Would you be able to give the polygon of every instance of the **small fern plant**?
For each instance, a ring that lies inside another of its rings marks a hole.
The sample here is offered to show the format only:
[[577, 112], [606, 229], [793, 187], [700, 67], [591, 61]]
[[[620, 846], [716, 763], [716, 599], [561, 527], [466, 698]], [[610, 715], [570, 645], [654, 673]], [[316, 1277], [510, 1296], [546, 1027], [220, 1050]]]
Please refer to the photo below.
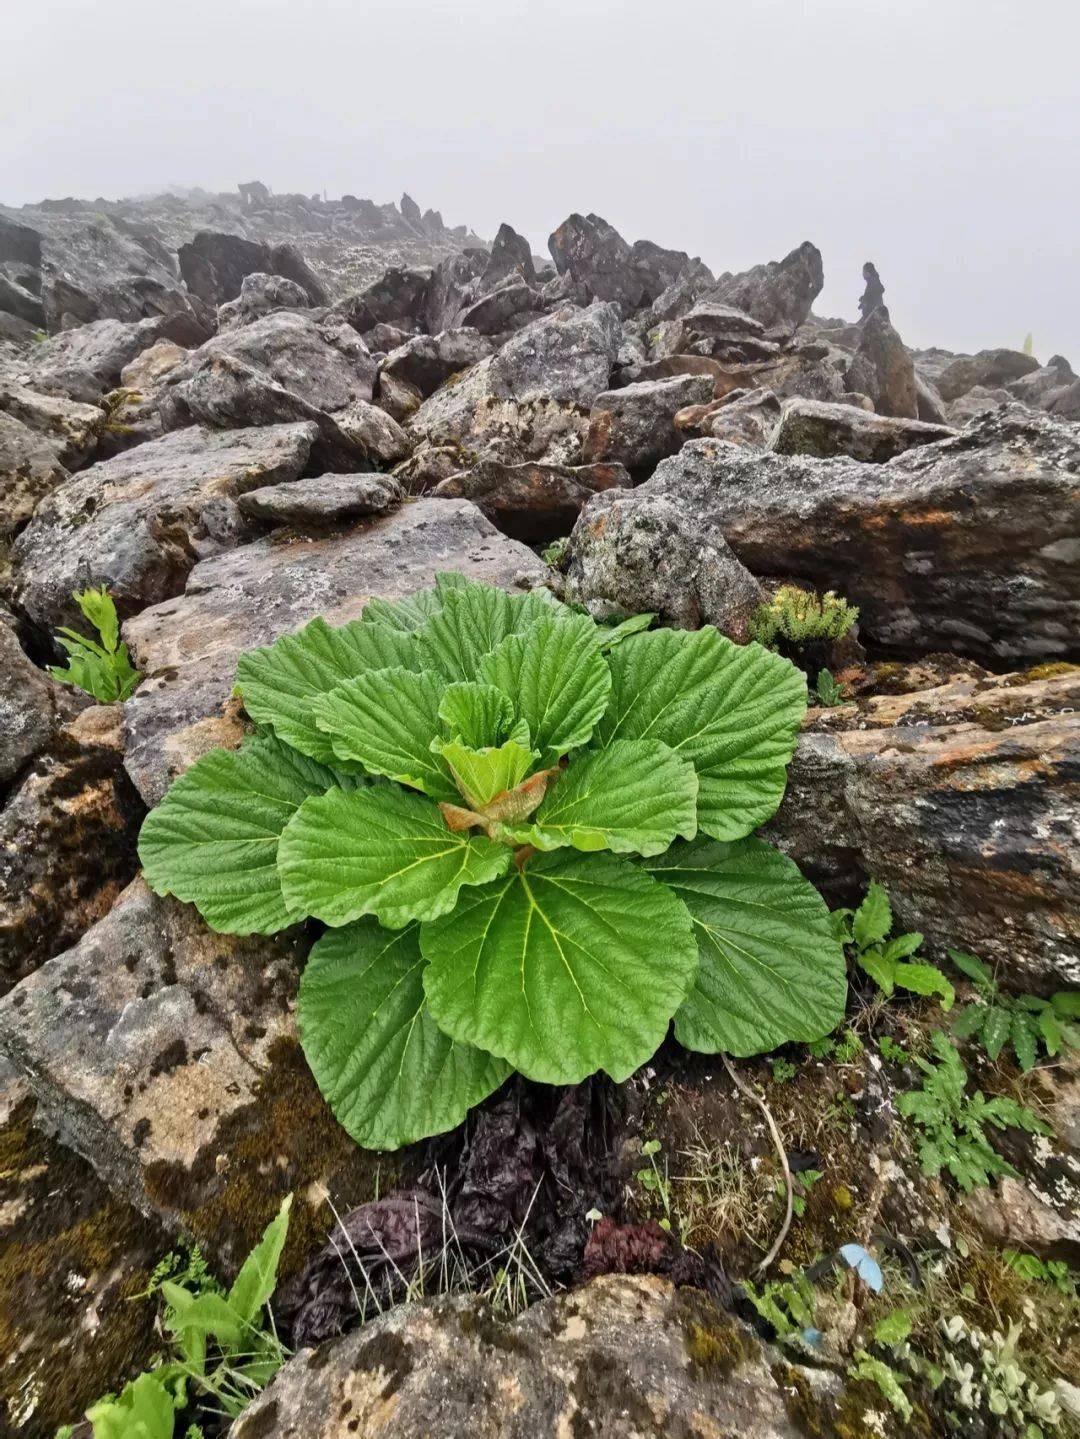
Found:
[[950, 949], [949, 956], [953, 963], [975, 986], [978, 998], [959, 1011], [952, 1029], [957, 1038], [978, 1041], [990, 1059], [996, 1062], [1006, 1045], [1010, 1045], [1022, 1071], [1027, 1072], [1034, 1068], [1041, 1049], [1052, 1058], [1066, 1048], [1080, 1048], [1080, 1027], [1074, 1022], [1080, 1019], [1080, 991], [1059, 991], [1047, 999], [1028, 994], [1012, 997], [1000, 991], [990, 967], [969, 953]]
[[573, 1085], [600, 1069], [619, 1082], [652, 1057], [673, 1018], [677, 1040], [692, 1049], [743, 1056], [824, 1035], [841, 1020], [846, 994], [844, 957], [822, 899], [787, 858], [751, 833], [778, 808], [806, 699], [805, 679], [790, 663], [756, 645], [737, 646], [713, 629], [643, 631], [636, 619], [608, 631], [540, 591], [518, 596], [447, 573], [431, 588], [394, 603], [373, 599], [358, 620], [334, 629], [320, 619], [239, 661], [237, 688], [261, 733], [235, 752], [213, 751], [180, 777], [143, 825], [139, 851], [150, 887], [192, 903], [221, 932], [273, 934], [308, 918], [325, 926], [302, 975], [298, 1013], [301, 1040], [316, 1080], [341, 1124], [367, 1148], [390, 1149], [452, 1127], [516, 1070], [540, 1083]]
[[141, 679], [140, 673], [131, 663], [127, 647], [119, 638], [119, 622], [115, 605], [106, 587], [74, 593], [73, 597], [82, 613], [98, 633], [99, 639], [95, 641], [65, 626], [55, 636], [56, 643], [69, 655], [67, 667], [51, 667], [49, 673], [55, 680], [81, 689], [102, 703], [121, 702], [129, 698]]
[[943, 1011], [951, 1008], [955, 998], [954, 988], [946, 976], [933, 964], [910, 959], [922, 948], [923, 934], [912, 932], [889, 939], [894, 924], [891, 907], [886, 890], [875, 881], [871, 881], [864, 899], [856, 910], [840, 909], [833, 912], [834, 931], [843, 944], [850, 949], [859, 967], [864, 970], [888, 999], [899, 988], [924, 996], [938, 995]]
[[932, 1060], [915, 1059], [924, 1076], [922, 1088], [901, 1094], [896, 1102], [900, 1112], [920, 1129], [919, 1152], [923, 1174], [936, 1178], [945, 1169], [964, 1192], [989, 1183], [993, 1177], [1015, 1176], [1017, 1172], [990, 1144], [986, 1129], [1016, 1127], [1031, 1133], [1049, 1135], [1053, 1131], [1034, 1114], [1008, 1095], [986, 1099], [980, 1091], [967, 1094], [967, 1071], [953, 1042], [938, 1029], [931, 1034]]

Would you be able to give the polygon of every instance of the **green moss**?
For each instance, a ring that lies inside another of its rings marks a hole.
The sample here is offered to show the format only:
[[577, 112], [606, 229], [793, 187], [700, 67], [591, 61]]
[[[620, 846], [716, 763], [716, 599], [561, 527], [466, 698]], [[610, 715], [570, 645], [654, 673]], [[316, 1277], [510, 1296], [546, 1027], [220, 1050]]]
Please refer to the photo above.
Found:
[[741, 1366], [755, 1358], [759, 1347], [751, 1333], [715, 1307], [706, 1296], [693, 1290], [683, 1290], [678, 1293], [679, 1317], [684, 1336], [685, 1349], [697, 1378], [726, 1379]]
[[1026, 671], [1006, 677], [1001, 682], [1010, 686], [1017, 686], [1037, 681], [1056, 678], [1080, 672], [1080, 665], [1063, 662], [1051, 662], [1035, 666]]

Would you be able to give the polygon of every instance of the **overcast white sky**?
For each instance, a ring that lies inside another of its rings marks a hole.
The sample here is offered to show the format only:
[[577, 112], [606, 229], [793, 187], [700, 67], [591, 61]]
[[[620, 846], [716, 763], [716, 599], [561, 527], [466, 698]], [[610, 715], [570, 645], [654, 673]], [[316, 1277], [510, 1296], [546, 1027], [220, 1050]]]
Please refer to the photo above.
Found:
[[644, 237], [701, 255], [717, 272], [777, 257], [809, 237], [824, 253], [826, 281], [818, 312], [854, 316], [864, 258], [878, 263], [894, 322], [909, 343], [963, 349], [1020, 344], [1030, 330], [1040, 359], [1062, 351], [1080, 368], [1080, 4], [1073, 0], [577, 0], [147, 0], [119, 9], [82, 0], [31, 0], [7, 6], [0, 49], [0, 201], [16, 205], [47, 196], [117, 197], [179, 182], [223, 189], [259, 177], [275, 189], [398, 199], [402, 190], [489, 237], [507, 219], [543, 251], [548, 232], [572, 210], [597, 211], [632, 239]]

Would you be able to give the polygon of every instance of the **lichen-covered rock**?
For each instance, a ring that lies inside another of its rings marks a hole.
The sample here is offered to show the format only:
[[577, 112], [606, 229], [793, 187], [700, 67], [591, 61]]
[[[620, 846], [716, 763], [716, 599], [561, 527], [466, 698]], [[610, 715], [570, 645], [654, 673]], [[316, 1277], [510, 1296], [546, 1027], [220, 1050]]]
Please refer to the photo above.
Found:
[[1080, 496], [1080, 430], [1039, 413], [1016, 407], [987, 414], [957, 437], [912, 449], [883, 465], [868, 466], [849, 460], [763, 454], [709, 440], [694, 441], [665, 462], [637, 493], [663, 496], [678, 509], [688, 534], [720, 532], [745, 566], [758, 575], [788, 575], [825, 589], [838, 587], [860, 608], [862, 633], [878, 645], [909, 652], [946, 650], [992, 660], [1066, 658], [1076, 653], [1080, 602]]
[[913, 447], [952, 437], [956, 432], [947, 427], [871, 413], [852, 405], [840, 405], [800, 399], [787, 404], [769, 447], [776, 453], [809, 455], [825, 458], [841, 455], [869, 463], [882, 463]]
[[21, 422], [46, 439], [52, 446], [61, 465], [70, 470], [78, 469], [90, 460], [98, 444], [105, 422], [105, 416], [100, 406], [83, 404], [62, 396], [39, 393], [27, 387], [11, 384], [0, 384], [0, 411]]
[[410, 439], [397, 421], [381, 407], [357, 399], [344, 409], [335, 412], [333, 418], [336, 428], [351, 449], [374, 468], [381, 468], [394, 464], [409, 455], [412, 447]]
[[546, 458], [557, 463], [578, 463], [591, 405], [607, 386], [622, 340], [618, 310], [611, 304], [596, 302], [585, 309], [564, 308], [527, 326], [498, 351], [437, 391], [414, 414], [407, 425], [411, 435], [437, 445], [456, 444], [478, 451], [489, 451], [509, 462]]
[[[788, 1411], [790, 1397], [772, 1371], [773, 1360], [753, 1334], [695, 1290], [675, 1290], [668, 1281], [651, 1277], [604, 1276], [575, 1291], [540, 1302], [514, 1322], [500, 1321], [471, 1298], [398, 1307], [338, 1341], [298, 1353], [234, 1426], [231, 1439], [339, 1439], [351, 1424], [356, 1435], [403, 1439], [437, 1434], [444, 1439], [558, 1439], [582, 1433], [601, 1439], [670, 1439], [677, 1434], [692, 1439], [799, 1439], [803, 1432]], [[820, 1376], [822, 1395], [837, 1387], [829, 1376]]]
[[60, 460], [55, 446], [49, 439], [14, 416], [0, 412], [0, 536], [11, 537], [29, 521], [38, 503], [48, 494], [70, 478], [70, 473]]
[[135, 843], [144, 808], [123, 768], [123, 727], [120, 707], [92, 705], [58, 730], [0, 809], [0, 992], [78, 939], [97, 920], [104, 916], [136, 870]]
[[137, 879], [73, 948], [50, 960], [0, 1001], [0, 1051], [26, 1079], [44, 1117], [70, 1147], [88, 1160], [112, 1191], [175, 1229], [182, 1225], [227, 1272], [243, 1258], [288, 1191], [295, 1194], [289, 1251], [295, 1263], [329, 1228], [325, 1184], [345, 1206], [371, 1196], [374, 1165], [337, 1125], [311, 1079], [296, 1041], [293, 1018], [299, 956], [275, 941], [214, 935], [192, 907], [155, 896]]
[[415, 336], [388, 354], [380, 367], [380, 376], [388, 374], [413, 386], [425, 399], [454, 375], [469, 369], [492, 353], [492, 346], [476, 329], [466, 327], [442, 332], [436, 335]]
[[200, 344], [206, 337], [206, 330], [198, 331], [157, 319], [128, 322], [106, 318], [56, 335], [36, 346], [28, 357], [24, 382], [28, 387], [48, 393], [61, 394], [84, 403], [95, 404], [105, 391], [113, 388], [119, 383], [122, 370], [143, 351], [164, 338], [183, 344]]
[[440, 481], [431, 493], [439, 498], [462, 498], [472, 501], [504, 534], [528, 544], [539, 544], [569, 533], [583, 505], [592, 495], [618, 486], [628, 486], [631, 478], [623, 465], [615, 463], [593, 463], [570, 467], [531, 461], [520, 464], [505, 464], [496, 459], [481, 459], [476, 465]]
[[647, 486], [628, 491], [613, 490], [594, 497], [585, 507], [572, 533], [565, 582], [566, 598], [585, 605], [598, 618], [652, 611], [674, 627], [691, 629], [710, 623], [738, 642], [747, 642], [751, 615], [764, 598], [761, 588], [728, 547], [721, 530], [700, 513], [692, 513], [664, 494], [649, 493]]
[[341, 534], [286, 542], [272, 536], [202, 563], [190, 574], [185, 594], [142, 612], [123, 627], [136, 664], [148, 676], [124, 707], [128, 734], [126, 768], [148, 804], [159, 803], [173, 777], [211, 747], [237, 743], [243, 731], [236, 702], [229, 703], [239, 655], [303, 625], [319, 614], [333, 624], [356, 618], [370, 597], [400, 598], [432, 582], [437, 571], [452, 570], [508, 588], [532, 587], [546, 578], [546, 567], [528, 550], [501, 535], [476, 507], [465, 501], [428, 498]]
[[767, 448], [781, 417], [782, 409], [780, 401], [771, 389], [744, 390], [740, 388], [708, 404], [691, 406], [675, 415], [675, 427], [688, 438], [706, 436], [757, 449]]
[[0, 790], [11, 782], [28, 761], [41, 751], [65, 718], [72, 717], [76, 705], [64, 690], [35, 665], [24, 652], [13, 629], [0, 619]]
[[238, 493], [300, 476], [319, 431], [312, 423], [219, 432], [198, 428], [184, 429], [93, 466], [58, 486], [41, 504], [13, 547], [18, 603], [43, 631], [78, 618], [71, 593], [88, 585], [107, 584], [122, 612], [130, 613], [178, 592], [196, 560], [242, 541], [251, 531], [234, 503]]
[[955, 401], [976, 387], [999, 388], [1039, 369], [1039, 363], [1033, 356], [1007, 349], [983, 350], [972, 356], [962, 356], [955, 359], [941, 371], [936, 380], [937, 389], [946, 401]]
[[880, 414], [899, 418], [918, 419], [919, 400], [913, 359], [882, 309], [871, 313], [862, 326], [859, 344], [847, 370], [846, 390], [869, 395]]
[[902, 929], [918, 929], [938, 951], [950, 946], [972, 951], [994, 967], [1001, 982], [1023, 989], [1052, 989], [1080, 983], [1080, 669], [1069, 668], [1057, 678], [1029, 679], [1021, 674], [960, 680], [930, 690], [861, 701], [838, 710], [812, 711], [790, 767], [788, 793], [770, 829], [773, 838], [835, 899], [853, 899], [852, 876], [874, 877], [888, 889]]
[[758, 265], [745, 272], [720, 275], [708, 298], [753, 315], [766, 329], [792, 334], [808, 317], [814, 300], [821, 291], [824, 281], [822, 258], [819, 250], [810, 241], [805, 241], [781, 260]]
[[327, 528], [358, 518], [387, 513], [401, 503], [402, 491], [391, 477], [382, 475], [324, 474], [319, 476], [263, 487], [239, 496], [238, 506], [242, 514], [252, 519], [300, 527]]
[[284, 309], [304, 309], [310, 307], [311, 301], [303, 287], [294, 281], [281, 276], [255, 272], [244, 276], [238, 297], [221, 305], [218, 310], [218, 333], [246, 325], [268, 314]]
[[190, 292], [215, 309], [241, 295], [243, 280], [252, 273], [279, 275], [298, 285], [304, 290], [310, 305], [327, 305], [327, 295], [321, 284], [295, 247], [290, 244], [271, 246], [236, 235], [210, 231], [200, 231], [188, 242], [179, 246], [178, 259], [180, 272]]
[[673, 282], [689, 261], [685, 252], [668, 251], [647, 241], [640, 241], [632, 246], [603, 218], [595, 214], [583, 216], [574, 212], [549, 237], [548, 246], [559, 275], [569, 277], [588, 299], [615, 302], [625, 314], [649, 304]]
[[588, 462], [616, 462], [633, 471], [649, 470], [660, 460], [677, 452], [686, 437], [675, 427], [674, 416], [689, 405], [706, 403], [714, 397], [714, 386], [711, 377], [689, 375], [665, 380], [644, 381], [601, 393], [594, 402], [583, 447], [583, 458]]

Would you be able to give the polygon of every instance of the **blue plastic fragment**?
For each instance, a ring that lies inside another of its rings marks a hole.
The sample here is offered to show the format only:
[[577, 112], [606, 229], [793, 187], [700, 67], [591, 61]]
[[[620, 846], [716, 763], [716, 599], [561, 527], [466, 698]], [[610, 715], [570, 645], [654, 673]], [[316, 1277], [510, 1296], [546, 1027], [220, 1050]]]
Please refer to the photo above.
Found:
[[840, 1255], [864, 1283], [875, 1292], [880, 1292], [883, 1285], [883, 1276], [879, 1265], [860, 1244], [844, 1244], [839, 1251]]

